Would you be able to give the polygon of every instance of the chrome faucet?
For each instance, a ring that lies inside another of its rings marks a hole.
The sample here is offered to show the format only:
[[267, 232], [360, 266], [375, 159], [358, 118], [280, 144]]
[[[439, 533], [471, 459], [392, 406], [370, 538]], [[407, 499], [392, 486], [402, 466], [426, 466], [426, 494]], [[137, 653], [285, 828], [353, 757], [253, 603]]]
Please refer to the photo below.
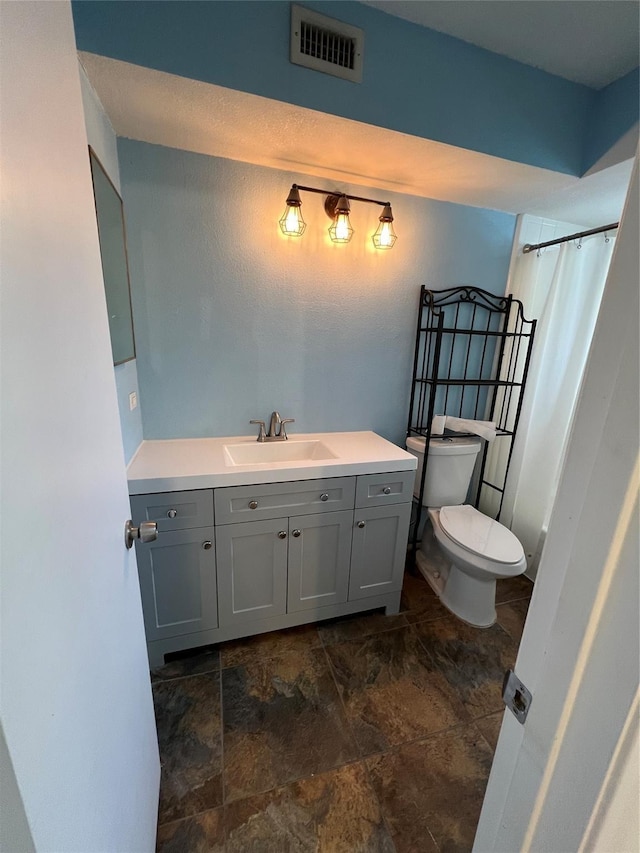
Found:
[[273, 411], [271, 415], [268, 433], [267, 434], [267, 438], [272, 440], [278, 437], [281, 431], [281, 425], [282, 421], [280, 415], [277, 411]]
[[282, 441], [287, 440], [286, 428], [286, 424], [295, 422], [295, 419], [289, 418], [282, 419], [277, 411], [273, 411], [271, 415], [268, 433], [265, 432], [265, 422], [260, 420], [251, 420], [250, 423], [259, 425], [259, 433], [257, 439], [258, 442], [274, 441]]

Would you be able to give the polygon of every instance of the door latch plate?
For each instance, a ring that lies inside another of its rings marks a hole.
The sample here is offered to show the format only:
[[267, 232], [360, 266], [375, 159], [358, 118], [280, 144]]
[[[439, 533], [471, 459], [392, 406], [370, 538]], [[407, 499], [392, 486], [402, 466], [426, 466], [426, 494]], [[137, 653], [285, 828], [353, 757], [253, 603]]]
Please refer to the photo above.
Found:
[[522, 683], [513, 670], [509, 669], [505, 673], [503, 685], [502, 697], [505, 705], [514, 715], [521, 724], [524, 724], [533, 698], [531, 693], [526, 686]]

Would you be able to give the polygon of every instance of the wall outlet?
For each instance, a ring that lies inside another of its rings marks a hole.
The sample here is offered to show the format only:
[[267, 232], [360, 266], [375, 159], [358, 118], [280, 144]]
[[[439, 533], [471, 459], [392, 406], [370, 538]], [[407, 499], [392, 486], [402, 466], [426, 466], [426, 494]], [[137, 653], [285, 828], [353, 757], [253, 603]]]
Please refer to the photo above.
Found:
[[134, 391], [129, 394], [129, 403], [130, 411], [132, 411], [136, 409], [138, 404], [137, 399], [137, 393]]

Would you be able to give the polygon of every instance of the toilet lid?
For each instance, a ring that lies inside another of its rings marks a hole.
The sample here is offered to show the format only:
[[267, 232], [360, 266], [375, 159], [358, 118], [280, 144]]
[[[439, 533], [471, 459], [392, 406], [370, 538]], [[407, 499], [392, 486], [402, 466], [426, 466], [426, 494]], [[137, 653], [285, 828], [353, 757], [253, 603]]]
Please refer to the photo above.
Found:
[[445, 506], [440, 509], [439, 518], [441, 526], [447, 535], [455, 542], [470, 551], [499, 563], [512, 564], [521, 560], [524, 554], [522, 545], [514, 534], [500, 523], [484, 515], [468, 504], [459, 506]]

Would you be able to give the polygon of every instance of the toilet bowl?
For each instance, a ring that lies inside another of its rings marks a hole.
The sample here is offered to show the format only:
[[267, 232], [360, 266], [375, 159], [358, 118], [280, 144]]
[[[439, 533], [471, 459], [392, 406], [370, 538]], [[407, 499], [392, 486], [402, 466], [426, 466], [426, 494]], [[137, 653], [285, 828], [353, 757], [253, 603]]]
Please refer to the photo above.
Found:
[[[496, 579], [522, 575], [527, 566], [524, 550], [516, 536], [503, 525], [464, 503], [480, 444], [478, 439], [454, 438], [444, 441], [431, 440], [422, 503], [427, 507], [430, 524], [426, 524], [419, 550], [416, 554], [416, 565], [446, 607], [455, 615], [469, 624], [479, 627], [488, 627], [496, 621], [495, 601]], [[425, 438], [409, 437], [406, 448], [419, 458], [417, 481], [419, 485], [424, 454]], [[431, 536], [438, 545], [435, 549]]]
[[[496, 583], [497, 578], [514, 577], [523, 573], [527, 566], [525, 554], [521, 544], [514, 534], [504, 526], [468, 505], [449, 507], [429, 508], [428, 513], [435, 539], [448, 564], [445, 570], [435, 570], [439, 577], [433, 580], [441, 580], [436, 589], [442, 602], [451, 612], [469, 624], [479, 627], [488, 627], [496, 621], [495, 599]], [[433, 562], [429, 563], [422, 558], [421, 572], [427, 574], [427, 581], [431, 580]]]

